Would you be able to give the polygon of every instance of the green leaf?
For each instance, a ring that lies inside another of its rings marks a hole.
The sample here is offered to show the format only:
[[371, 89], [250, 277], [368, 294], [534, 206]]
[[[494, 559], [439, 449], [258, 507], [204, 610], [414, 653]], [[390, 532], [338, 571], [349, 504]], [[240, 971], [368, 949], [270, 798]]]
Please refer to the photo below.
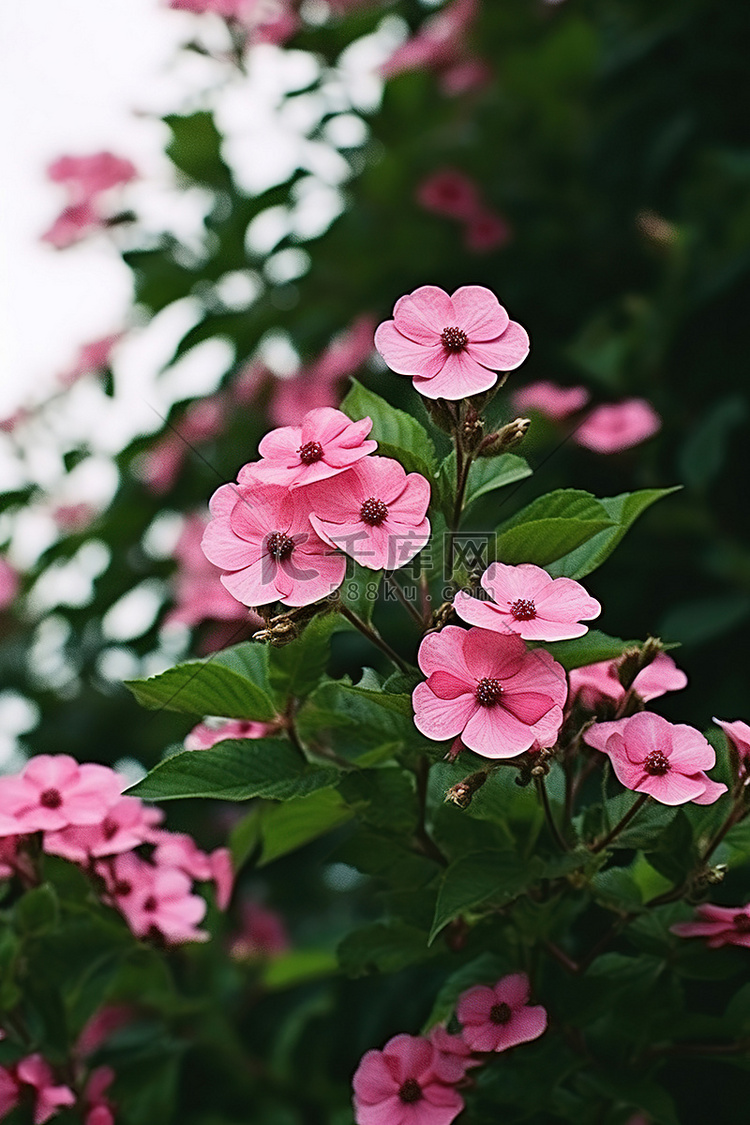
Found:
[[435, 1024], [447, 1022], [453, 1013], [459, 996], [470, 987], [480, 984], [493, 983], [511, 970], [512, 966], [510, 961], [494, 953], [484, 952], [450, 975], [439, 990], [430, 1013], [422, 1028], [422, 1033], [426, 1035]]
[[203, 716], [208, 715], [239, 719], [271, 720], [278, 714], [270, 693], [268, 650], [263, 646], [248, 642], [223, 650], [204, 660], [181, 664], [149, 679], [126, 681], [126, 685], [142, 705], [151, 709], [177, 711]]
[[331, 786], [339, 777], [338, 771], [331, 768], [322, 769], [309, 765], [291, 744], [282, 739], [226, 740], [207, 750], [181, 752], [160, 763], [143, 779], [128, 790], [129, 794], [156, 801], [190, 797], [241, 800], [258, 797], [286, 800]]
[[680, 486], [661, 489], [647, 489], [632, 493], [624, 493], [614, 497], [601, 499], [599, 503], [610, 520], [610, 526], [588, 541], [556, 560], [548, 569], [553, 577], [565, 576], [575, 579], [584, 577], [600, 566], [614, 550], [637, 518], [656, 501], [679, 490]]
[[363, 753], [379, 746], [389, 747], [389, 756], [409, 748], [424, 748], [427, 742], [414, 727], [410, 695], [370, 690], [338, 681], [322, 683], [313, 693], [298, 714], [298, 727], [303, 738], [313, 743], [326, 733], [326, 740], [340, 754], [349, 759], [359, 759]]
[[211, 113], [203, 111], [187, 116], [169, 115], [163, 119], [173, 134], [166, 148], [167, 155], [178, 168], [192, 179], [212, 186], [225, 188], [231, 186], [231, 176], [221, 157], [221, 147], [222, 137], [215, 124]]
[[283, 708], [288, 698], [303, 699], [314, 689], [325, 672], [330, 654], [331, 637], [337, 625], [336, 615], [329, 614], [312, 619], [299, 637], [281, 647], [271, 649], [269, 659], [269, 681]]
[[257, 847], [261, 848], [257, 866], [261, 867], [301, 847], [351, 820], [355, 814], [334, 788], [326, 788], [302, 797], [291, 799], [282, 803], [264, 804], [255, 809], [235, 827], [230, 838], [230, 845], [236, 868], [240, 866]]
[[[506, 453], [494, 458], [478, 458], [471, 463], [465, 498], [465, 509], [481, 497], [506, 486], [524, 479], [531, 475], [533, 471], [524, 458], [511, 453]], [[451, 510], [456, 485], [456, 458], [454, 450], [444, 461], [440, 471], [439, 488], [442, 504]]]
[[59, 907], [57, 894], [54, 887], [50, 883], [46, 883], [27, 891], [20, 898], [15, 910], [15, 915], [19, 930], [28, 936], [36, 936], [57, 927], [59, 919]]
[[680, 474], [688, 486], [697, 489], [706, 489], [721, 471], [727, 455], [728, 441], [732, 429], [743, 423], [747, 414], [747, 404], [743, 396], [731, 395], [722, 398], [713, 404], [690, 431], [678, 458]]
[[436, 953], [428, 947], [427, 935], [416, 927], [396, 922], [391, 924], [377, 923], [363, 927], [347, 935], [338, 946], [338, 958], [341, 969], [351, 978], [374, 973], [394, 973], [410, 965], [424, 961]]
[[275, 990], [294, 986], [335, 973], [339, 967], [337, 959], [333, 951], [322, 949], [298, 949], [273, 959], [264, 969], [261, 979], [264, 988]]
[[623, 914], [630, 912], [638, 912], [643, 909], [643, 901], [640, 889], [634, 878], [625, 868], [613, 867], [594, 876], [590, 884], [593, 897], [598, 902], [607, 908]]
[[491, 899], [494, 905], [502, 905], [517, 897], [534, 879], [536, 872], [535, 862], [525, 861], [512, 852], [491, 853], [467, 855], [454, 862], [445, 872], [441, 880], [430, 937], [431, 944], [442, 928], [461, 914]]
[[362, 820], [373, 827], [386, 829], [395, 834], [405, 834], [413, 832], [416, 828], [418, 815], [414, 778], [412, 774], [398, 767], [385, 767], [376, 769], [354, 771], [343, 776], [338, 787], [346, 802]]
[[417, 420], [405, 412], [393, 407], [378, 395], [364, 387], [357, 380], [352, 380], [352, 387], [339, 408], [355, 421], [369, 416], [372, 420], [373, 427], [369, 437], [378, 441], [378, 454], [393, 458], [400, 462], [407, 472], [418, 472], [433, 483], [437, 475], [437, 461], [434, 446], [428, 433]]
[[[612, 637], [598, 630], [590, 629], [584, 636], [570, 640], [544, 643], [543, 647], [568, 671], [590, 664], [618, 658], [629, 648], [637, 646], [642, 642]], [[541, 647], [535, 644], [530, 647]]]
[[561, 489], [538, 498], [502, 525], [496, 533], [494, 557], [505, 563], [516, 564], [527, 562], [545, 567], [584, 544], [611, 526], [612, 521], [602, 505], [595, 497], [585, 491]]

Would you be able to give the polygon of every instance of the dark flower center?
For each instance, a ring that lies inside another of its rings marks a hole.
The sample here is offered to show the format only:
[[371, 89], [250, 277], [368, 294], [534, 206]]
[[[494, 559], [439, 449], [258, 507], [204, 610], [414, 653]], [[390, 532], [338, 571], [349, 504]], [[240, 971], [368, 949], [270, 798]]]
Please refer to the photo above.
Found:
[[380, 526], [384, 521], [388, 514], [388, 507], [382, 500], [372, 497], [370, 497], [363, 502], [360, 511], [360, 516], [361, 520], [370, 526]]
[[321, 460], [323, 456], [323, 449], [320, 443], [316, 441], [310, 441], [303, 445], [298, 451], [302, 464], [307, 465], [313, 464]]
[[644, 767], [647, 774], [654, 776], [664, 776], [671, 768], [670, 763], [666, 756], [660, 751], [652, 751], [645, 760]]
[[403, 1104], [413, 1104], [419, 1101], [423, 1098], [422, 1090], [417, 1080], [413, 1078], [408, 1078], [401, 1086], [399, 1090], [399, 1097]]
[[152, 912], [156, 911], [158, 905], [155, 896], [149, 895], [145, 900], [143, 904], [143, 910], [147, 912]]
[[735, 915], [733, 921], [734, 929], [741, 933], [750, 933], [750, 917], [748, 914], [740, 912]]
[[503, 691], [503, 687], [499, 680], [492, 678], [484, 677], [478, 683], [475, 694], [478, 703], [484, 707], [491, 707], [497, 703]]
[[510, 1020], [512, 1016], [512, 1009], [506, 1002], [501, 1002], [492, 1006], [489, 1015], [491, 1022], [497, 1025], [506, 1025]]
[[41, 806], [52, 810], [60, 808], [63, 802], [60, 792], [54, 788], [49, 788], [42, 792], [39, 799]]
[[269, 554], [277, 561], [282, 561], [288, 559], [291, 555], [294, 548], [294, 541], [283, 532], [275, 531], [268, 536], [267, 543], [267, 549]]
[[464, 331], [457, 327], [453, 326], [444, 328], [440, 338], [445, 350], [451, 353], [456, 353], [461, 351], [468, 345], [468, 338]]
[[126, 880], [117, 880], [113, 887], [113, 894], [117, 897], [126, 897], [132, 893], [132, 884]]
[[534, 601], [530, 599], [518, 599], [510, 605], [510, 610], [513, 617], [519, 621], [526, 621], [534, 619], [537, 615]]
[[116, 821], [107, 816], [102, 823], [102, 832], [106, 841], [110, 841], [117, 833], [119, 827]]

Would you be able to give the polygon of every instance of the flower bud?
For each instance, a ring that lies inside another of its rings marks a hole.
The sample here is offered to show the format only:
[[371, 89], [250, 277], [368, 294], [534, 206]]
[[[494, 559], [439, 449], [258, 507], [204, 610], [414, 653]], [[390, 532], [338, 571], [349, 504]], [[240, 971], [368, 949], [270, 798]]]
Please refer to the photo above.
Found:
[[477, 457], [494, 457], [515, 447], [521, 442], [526, 434], [531, 423], [529, 418], [517, 418], [494, 433], [486, 436], [479, 446]]

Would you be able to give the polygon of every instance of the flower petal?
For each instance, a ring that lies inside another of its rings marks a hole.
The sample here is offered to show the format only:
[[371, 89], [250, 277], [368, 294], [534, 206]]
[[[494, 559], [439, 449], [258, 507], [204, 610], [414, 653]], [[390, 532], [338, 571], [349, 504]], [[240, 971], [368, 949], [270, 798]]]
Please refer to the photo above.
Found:
[[472, 342], [494, 341], [506, 331], [509, 323], [509, 317], [506, 311], [500, 304], [495, 294], [485, 287], [477, 285], [462, 286], [454, 292], [451, 299], [457, 315], [457, 326], [463, 330]]
[[399, 332], [413, 341], [430, 345], [436, 342], [445, 328], [454, 326], [463, 327], [458, 321], [457, 310], [448, 294], [438, 287], [428, 285], [419, 288], [398, 300], [394, 308], [394, 322]]

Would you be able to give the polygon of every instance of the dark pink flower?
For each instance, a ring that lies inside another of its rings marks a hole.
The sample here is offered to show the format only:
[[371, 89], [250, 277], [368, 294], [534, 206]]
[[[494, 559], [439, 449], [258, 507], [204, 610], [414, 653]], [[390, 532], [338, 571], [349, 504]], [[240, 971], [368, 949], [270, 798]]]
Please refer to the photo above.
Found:
[[234, 378], [231, 389], [232, 396], [236, 401], [245, 405], [252, 404], [259, 396], [264, 388], [273, 378], [271, 371], [260, 361], [252, 361], [241, 368]]
[[19, 577], [16, 571], [4, 558], [0, 556], [0, 611], [11, 605], [15, 599], [20, 586]]
[[85, 864], [92, 858], [116, 855], [136, 848], [148, 839], [152, 830], [164, 817], [160, 810], [147, 807], [137, 798], [123, 796], [110, 806], [99, 823], [86, 826], [70, 826], [54, 831], [45, 831], [43, 847], [46, 853], [58, 855], [77, 863]]
[[528, 978], [524, 972], [505, 976], [493, 986], [476, 986], [463, 993], [459, 998], [456, 1010], [457, 1019], [462, 1026], [462, 1037], [472, 1050], [484, 1052], [501, 1052], [519, 1044], [538, 1038], [545, 1030], [547, 1025], [547, 1013], [543, 1006], [529, 1006], [530, 987]]
[[135, 1015], [135, 1011], [131, 1006], [124, 1004], [107, 1004], [96, 1012], [88, 1021], [79, 1035], [75, 1045], [74, 1053], [77, 1059], [85, 1059], [97, 1052], [117, 1031], [133, 1022]]
[[85, 1125], [114, 1125], [114, 1106], [107, 1096], [107, 1092], [115, 1078], [115, 1072], [111, 1067], [101, 1066], [96, 1068], [90, 1073], [83, 1097], [83, 1101], [86, 1108]]
[[175, 605], [166, 615], [165, 624], [178, 623], [194, 627], [206, 620], [237, 622], [244, 621], [258, 629], [262, 627], [262, 619], [257, 615], [249, 613], [226, 589], [221, 583], [219, 570], [207, 559], [201, 548], [201, 543], [208, 521], [202, 514], [195, 513], [187, 517], [174, 550], [177, 569], [173, 577]]
[[170, 0], [169, 6], [173, 9], [189, 11], [198, 14], [214, 13], [222, 18], [241, 24], [250, 35], [253, 42], [260, 42], [278, 44], [284, 43], [299, 27], [299, 21], [287, 0]]
[[234, 739], [258, 739], [274, 733], [278, 728], [278, 724], [249, 720], [222, 720], [218, 725], [210, 725], [203, 723], [199, 724], [190, 731], [184, 741], [185, 749], [195, 751], [208, 749], [222, 741]]
[[550, 381], [542, 380], [530, 384], [516, 391], [513, 396], [514, 409], [520, 413], [535, 411], [555, 421], [561, 421], [584, 407], [590, 399], [589, 391], [584, 386], [562, 387]]
[[750, 776], [750, 725], [742, 721], [724, 721], [714, 717], [713, 721], [721, 727], [733, 747], [738, 759], [737, 763], [740, 779], [746, 782]]
[[17, 1076], [15, 1067], [9, 1068], [0, 1065], [0, 1121], [18, 1105], [20, 1099], [21, 1085]]
[[89, 763], [80, 765], [69, 755], [38, 755], [30, 760], [19, 775], [0, 779], [0, 794], [4, 815], [12, 817], [16, 824], [16, 831], [21, 834], [39, 831], [52, 831], [72, 825], [94, 825], [102, 821], [109, 809], [119, 800], [123, 785], [121, 777], [108, 767]]
[[750, 948], [750, 904], [740, 907], [724, 907], [706, 903], [696, 907], [694, 921], [678, 923], [670, 927], [670, 931], [682, 937], [704, 937], [710, 948], [718, 948], [725, 945], [736, 945]]
[[397, 373], [412, 376], [415, 388], [426, 397], [456, 400], [487, 390], [497, 382], [497, 371], [510, 371], [521, 364], [529, 352], [528, 336], [521, 326], [513, 322], [490, 290], [477, 285], [461, 287], [451, 296], [435, 286], [424, 286], [399, 299], [394, 308], [394, 319], [380, 324], [375, 335], [376, 346], [388, 365]]
[[311, 511], [310, 520], [317, 533], [333, 547], [338, 547], [367, 568], [393, 570], [402, 566], [416, 555], [429, 540], [430, 526], [426, 513], [430, 499], [430, 485], [419, 473], [407, 473], [397, 461], [382, 457], [367, 457], [332, 483], [327, 481], [305, 488], [305, 498]]
[[230, 900], [234, 882], [234, 871], [229, 851], [225, 848], [219, 848], [209, 855], [199, 849], [192, 837], [186, 834], [159, 830], [151, 836], [156, 845], [151, 861], [159, 868], [171, 868], [181, 871], [196, 881], [204, 882], [211, 881], [215, 883], [217, 903], [220, 909], [226, 909]]
[[488, 209], [483, 209], [473, 216], [466, 226], [464, 239], [466, 247], [474, 253], [488, 253], [507, 244], [511, 237], [511, 229], [507, 221], [499, 214]]
[[259, 481], [294, 488], [339, 475], [377, 449], [377, 442], [365, 438], [372, 428], [372, 420], [368, 417], [354, 423], [341, 411], [326, 407], [309, 411], [304, 417], [301, 425], [278, 428], [265, 435], [258, 447], [263, 460], [246, 467], [247, 475]]
[[426, 19], [414, 36], [398, 47], [380, 69], [386, 79], [410, 70], [433, 69], [440, 71], [457, 64], [463, 60], [465, 52], [465, 36], [476, 16], [477, 0], [453, 0], [437, 14]]
[[35, 1104], [33, 1117], [34, 1125], [43, 1125], [62, 1108], [74, 1105], [76, 1100], [74, 1092], [66, 1085], [55, 1085], [52, 1069], [40, 1054], [32, 1054], [19, 1062], [16, 1067], [16, 1073], [22, 1083], [32, 1087], [35, 1092]]
[[420, 732], [437, 741], [452, 739], [459, 734], [466, 747], [488, 758], [511, 758], [537, 745], [547, 747], [554, 744], [562, 722], [562, 710], [567, 692], [564, 669], [544, 650], [528, 651], [522, 639], [513, 633], [499, 634], [476, 628], [465, 630], [455, 626], [447, 626], [439, 632], [428, 634], [420, 644], [419, 665], [428, 678], [413, 693], [414, 721]]
[[131, 161], [106, 151], [83, 156], [64, 156], [59, 158], [48, 167], [48, 176], [51, 181], [66, 185], [73, 201], [89, 200], [100, 193], [109, 189], [132, 181], [137, 176], [137, 170]]
[[110, 900], [123, 915], [135, 936], [161, 938], [168, 944], [177, 944], [190, 941], [206, 941], [209, 937], [208, 933], [195, 929], [206, 913], [206, 904], [203, 899], [191, 893], [192, 883], [190, 876], [175, 868], [156, 867], [131, 851], [104, 861], [98, 861], [97, 870], [105, 880]]
[[634, 398], [610, 405], [604, 405], [594, 408], [573, 435], [579, 444], [595, 452], [606, 454], [619, 452], [631, 448], [652, 436], [661, 428], [661, 418], [646, 400]]
[[58, 528], [64, 532], [73, 532], [81, 530], [90, 524], [96, 513], [96, 509], [89, 504], [84, 502], [58, 505], [52, 510], [52, 516]]
[[248, 479], [247, 466], [240, 472], [238, 485], [226, 484], [214, 493], [210, 505], [213, 517], [204, 534], [202, 548], [208, 559], [224, 571], [221, 580], [230, 593], [246, 606], [257, 606], [277, 601], [293, 606], [307, 605], [326, 597], [342, 584], [347, 560], [335, 552], [315, 533], [309, 518], [309, 506], [298, 490], [291, 492], [282, 486], [258, 483]]
[[498, 632], [514, 632], [526, 640], [551, 641], [576, 638], [587, 633], [587, 626], [577, 622], [595, 618], [601, 613], [601, 605], [576, 581], [563, 577], [554, 579], [543, 569], [532, 564], [508, 565], [495, 562], [490, 565], [482, 576], [481, 585], [490, 597], [481, 600], [459, 590], [454, 599], [455, 612], [467, 623]]
[[358, 1125], [449, 1125], [462, 1110], [465, 1103], [456, 1090], [439, 1079], [434, 1071], [435, 1049], [428, 1040], [401, 1033], [389, 1040], [382, 1051], [370, 1050], [362, 1057], [353, 1079], [355, 1119]]
[[715, 752], [700, 732], [685, 724], [672, 724], [660, 716], [647, 712], [642, 712], [627, 718], [594, 724], [583, 736], [586, 743], [608, 755], [618, 780], [630, 790], [648, 794], [661, 803], [673, 806], [691, 801], [700, 805], [714, 803], [727, 789], [726, 785], [711, 781], [704, 771], [715, 766]]
[[287, 930], [282, 917], [274, 910], [256, 901], [247, 900], [242, 903], [240, 911], [241, 929], [233, 934], [230, 944], [230, 954], [235, 960], [242, 961], [277, 957], [287, 952], [291, 944]]
[[439, 79], [439, 86], [445, 94], [452, 97], [461, 95], [487, 86], [492, 80], [494, 76], [494, 71], [487, 61], [477, 56], [467, 56], [444, 68], [440, 74]]
[[79, 241], [94, 230], [103, 227], [104, 222], [99, 212], [89, 200], [69, 205], [58, 215], [50, 227], [40, 236], [42, 241], [48, 242], [57, 249], [65, 249]]
[[[620, 702], [626, 693], [618, 678], [619, 661], [602, 661], [569, 671], [570, 699], [576, 698], [585, 709], [595, 710], [602, 701]], [[668, 692], [683, 689], [687, 684], [687, 676], [666, 653], [659, 653], [652, 662], [640, 671], [633, 681], [632, 690], [646, 703]]]
[[440, 215], [461, 220], [471, 220], [481, 209], [480, 193], [474, 181], [460, 171], [453, 169], [444, 169], [434, 173], [421, 182], [417, 190], [416, 197], [418, 202], [424, 209]]

